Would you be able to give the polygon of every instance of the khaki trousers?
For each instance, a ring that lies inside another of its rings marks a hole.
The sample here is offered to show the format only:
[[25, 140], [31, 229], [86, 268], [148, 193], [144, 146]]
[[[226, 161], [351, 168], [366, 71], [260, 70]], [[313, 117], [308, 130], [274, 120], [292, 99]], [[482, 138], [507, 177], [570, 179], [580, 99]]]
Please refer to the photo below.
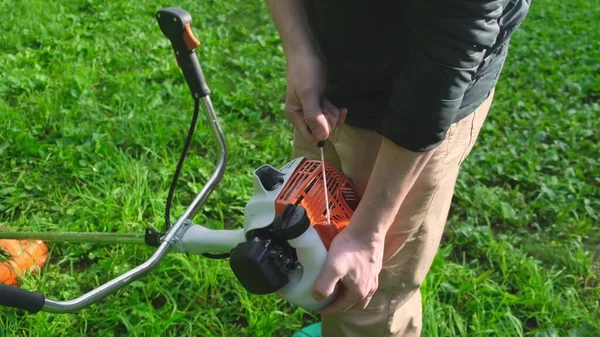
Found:
[[[383, 268], [379, 276], [379, 287], [366, 310], [322, 315], [322, 337], [409, 337], [420, 336], [422, 327], [422, 308], [420, 288], [428, 272], [439, 246], [454, 192], [455, 183], [462, 163], [470, 152], [477, 138], [493, 100], [493, 91], [486, 101], [471, 114], [450, 127], [443, 143], [433, 150], [435, 152], [409, 192], [387, 234]], [[381, 138], [376, 132], [347, 125], [343, 125], [335, 129], [327, 141], [325, 148], [325, 160], [343, 171], [346, 176], [354, 182], [358, 191], [362, 195], [368, 181], [380, 146]], [[297, 132], [294, 136], [293, 157], [305, 156], [311, 159], [320, 159], [320, 150], [314, 145], [307, 144]]]

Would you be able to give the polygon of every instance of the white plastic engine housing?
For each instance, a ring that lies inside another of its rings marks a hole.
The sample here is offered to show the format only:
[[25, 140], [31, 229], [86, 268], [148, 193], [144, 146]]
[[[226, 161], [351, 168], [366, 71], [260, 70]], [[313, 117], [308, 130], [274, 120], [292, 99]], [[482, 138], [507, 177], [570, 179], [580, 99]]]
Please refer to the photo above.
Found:
[[[173, 247], [175, 251], [197, 254], [229, 252], [238, 245], [249, 240], [249, 231], [259, 230], [270, 226], [276, 217], [275, 201], [305, 157], [300, 157], [289, 162], [280, 169], [265, 165], [257, 169], [254, 174], [254, 195], [248, 202], [245, 209], [244, 228], [233, 230], [212, 230], [200, 225], [191, 226]], [[310, 226], [302, 234], [288, 241], [289, 245], [295, 249], [299, 267], [287, 272], [288, 283], [276, 292], [276, 295], [289, 302], [309, 310], [318, 310], [331, 302], [335, 298], [336, 293], [321, 302], [313, 299], [312, 294], [315, 282], [322, 271], [327, 259], [327, 249], [314, 227]], [[258, 173], [260, 169], [268, 167], [278, 172], [281, 182], [278, 187], [269, 191], [263, 186]]]
[[[288, 241], [291, 247], [295, 248], [300, 266], [299, 268], [288, 272], [289, 282], [285, 287], [275, 293], [288, 302], [310, 310], [318, 310], [331, 302], [335, 298], [336, 293], [322, 301], [315, 301], [312, 296], [314, 285], [324, 266], [327, 258], [327, 250], [317, 232], [313, 227], [309, 227], [303, 234], [296, 238]], [[260, 168], [255, 171], [254, 178], [254, 194], [245, 207], [244, 226], [244, 232], [247, 233], [251, 230], [268, 227], [276, 217], [275, 201], [292, 175], [306, 157], [299, 157], [289, 162], [277, 171], [282, 174], [283, 181], [279, 188], [272, 191], [265, 189], [257, 173]]]
[[[252, 230], [267, 227], [272, 223], [276, 215], [275, 201], [296, 169], [305, 158], [299, 157], [289, 162], [280, 169], [276, 169], [269, 165], [264, 165], [255, 170], [253, 183], [254, 193], [246, 205], [244, 216], [244, 232], [246, 233]], [[257, 172], [264, 167], [270, 167], [282, 174], [283, 182], [276, 190], [269, 191], [264, 187]]]

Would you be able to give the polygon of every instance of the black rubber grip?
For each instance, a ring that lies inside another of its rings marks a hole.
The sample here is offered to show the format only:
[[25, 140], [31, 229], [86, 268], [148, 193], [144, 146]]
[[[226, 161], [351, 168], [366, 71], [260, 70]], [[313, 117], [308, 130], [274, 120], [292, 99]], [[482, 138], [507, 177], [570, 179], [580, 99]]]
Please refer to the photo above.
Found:
[[181, 70], [194, 98], [199, 98], [204, 97], [210, 94], [210, 90], [206, 83], [195, 49], [190, 50], [183, 35], [186, 31], [186, 24], [188, 25], [187, 29], [191, 29], [192, 19], [190, 14], [186, 11], [180, 8], [165, 8], [158, 11], [156, 17], [161, 30], [170, 41], [174, 50], [177, 62]]
[[32, 292], [0, 283], [0, 306], [6, 306], [21, 309], [23, 309], [32, 313], [37, 313], [44, 307], [45, 301], [45, 297], [40, 291]]

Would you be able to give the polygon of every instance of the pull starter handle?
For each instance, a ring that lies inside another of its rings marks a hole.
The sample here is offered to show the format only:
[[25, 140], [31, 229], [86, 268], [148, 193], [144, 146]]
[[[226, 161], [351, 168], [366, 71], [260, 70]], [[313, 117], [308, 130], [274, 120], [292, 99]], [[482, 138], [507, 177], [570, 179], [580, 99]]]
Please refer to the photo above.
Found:
[[210, 95], [210, 90], [207, 85], [197, 56], [194, 50], [201, 44], [191, 31], [192, 25], [192, 19], [190, 14], [186, 11], [180, 8], [171, 7], [159, 10], [156, 15], [158, 23], [162, 32], [170, 41], [174, 50], [178, 65], [181, 69], [188, 85], [194, 98], [200, 98]]

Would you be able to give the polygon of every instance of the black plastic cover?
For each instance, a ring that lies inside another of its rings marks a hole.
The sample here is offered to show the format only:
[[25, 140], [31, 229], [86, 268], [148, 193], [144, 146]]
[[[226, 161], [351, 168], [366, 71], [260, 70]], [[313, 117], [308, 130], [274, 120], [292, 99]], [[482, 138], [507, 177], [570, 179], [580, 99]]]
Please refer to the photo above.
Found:
[[287, 258], [285, 251], [275, 245], [269, 240], [261, 240], [257, 238], [251, 241], [241, 243], [233, 249], [229, 260], [231, 269], [237, 278], [247, 291], [254, 294], [268, 294], [273, 293], [282, 288], [289, 282], [286, 272]]

